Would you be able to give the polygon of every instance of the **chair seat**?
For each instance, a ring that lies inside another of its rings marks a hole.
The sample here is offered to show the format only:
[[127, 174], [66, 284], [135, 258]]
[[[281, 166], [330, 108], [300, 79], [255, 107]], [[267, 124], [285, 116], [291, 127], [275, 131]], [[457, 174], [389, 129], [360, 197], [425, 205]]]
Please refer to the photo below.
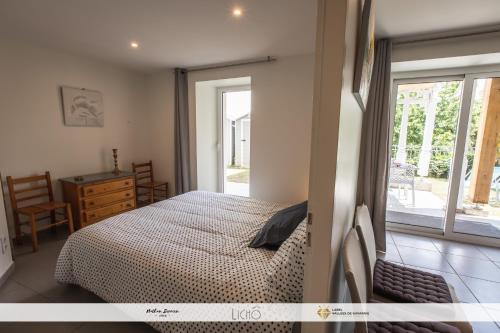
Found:
[[414, 332], [419, 333], [460, 333], [459, 329], [453, 326], [444, 323], [438, 322], [368, 322], [367, 324], [369, 333], [387, 333], [391, 332], [398, 333], [410, 333]]
[[29, 215], [34, 214], [38, 214], [49, 211], [52, 211], [56, 209], [65, 208], [67, 204], [63, 202], [50, 201], [52, 202], [47, 202], [24, 207], [18, 208], [18, 213]]
[[453, 303], [453, 299], [449, 288], [446, 282], [442, 276], [402, 266], [383, 260], [377, 259], [374, 270], [373, 283], [373, 293], [396, 302], [405, 303]]
[[163, 186], [167, 185], [167, 182], [162, 182], [155, 181], [151, 182], [146, 182], [138, 184], [136, 184], [137, 187], [144, 188], [153, 188], [161, 186]]

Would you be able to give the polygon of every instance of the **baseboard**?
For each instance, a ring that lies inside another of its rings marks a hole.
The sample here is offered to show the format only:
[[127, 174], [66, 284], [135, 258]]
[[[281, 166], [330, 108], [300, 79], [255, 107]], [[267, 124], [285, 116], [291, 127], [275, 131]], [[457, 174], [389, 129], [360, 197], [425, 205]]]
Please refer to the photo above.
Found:
[[14, 270], [15, 264], [13, 261], [11, 264], [3, 274], [4, 275], [0, 276], [0, 287], [5, 283], [13, 272]]

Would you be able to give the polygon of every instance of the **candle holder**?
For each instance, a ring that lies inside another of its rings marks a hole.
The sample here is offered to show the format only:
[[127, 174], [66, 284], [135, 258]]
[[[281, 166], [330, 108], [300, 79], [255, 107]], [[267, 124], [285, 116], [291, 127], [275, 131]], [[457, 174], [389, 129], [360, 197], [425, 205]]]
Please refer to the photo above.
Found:
[[119, 175], [120, 173], [120, 171], [118, 167], [118, 154], [117, 156], [118, 149], [114, 148], [116, 149], [112, 149], [113, 153], [114, 165], [114, 169], [113, 173], [116, 175]]

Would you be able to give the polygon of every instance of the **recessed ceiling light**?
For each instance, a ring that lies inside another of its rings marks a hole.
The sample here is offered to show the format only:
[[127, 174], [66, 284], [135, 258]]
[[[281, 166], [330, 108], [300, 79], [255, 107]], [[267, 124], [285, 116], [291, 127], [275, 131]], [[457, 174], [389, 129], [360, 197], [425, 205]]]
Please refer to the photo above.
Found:
[[233, 11], [233, 16], [238, 17], [242, 16], [242, 12], [243, 13], [241, 8], [234, 8]]
[[139, 45], [137, 42], [133, 41], [130, 43], [130, 47], [136, 49], [140, 46]]

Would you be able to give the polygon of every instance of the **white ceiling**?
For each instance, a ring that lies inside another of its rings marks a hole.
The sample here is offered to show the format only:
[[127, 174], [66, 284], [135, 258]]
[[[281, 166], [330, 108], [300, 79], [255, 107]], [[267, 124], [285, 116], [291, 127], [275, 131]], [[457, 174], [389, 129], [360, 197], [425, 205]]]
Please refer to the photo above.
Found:
[[[0, 0], [0, 33], [35, 42], [41, 45], [88, 56], [146, 71], [167, 67], [187, 67], [268, 56], [281, 56], [314, 53], [316, 13], [316, 0]], [[395, 37], [475, 27], [500, 23], [500, 0], [375, 0], [377, 35], [381, 37]], [[243, 8], [243, 17], [236, 19], [230, 14], [235, 5]], [[135, 51], [128, 45], [132, 40], [138, 41], [141, 47]]]
[[[6, 34], [36, 42], [41, 45], [98, 58], [142, 70], [151, 70], [164, 67], [193, 66], [268, 56], [282, 56], [313, 53], [315, 40], [316, 0], [38, 0], [0, 0], [0, 32]], [[243, 16], [238, 19], [232, 18], [231, 11], [236, 6], [243, 8]], [[130, 40], [137, 40], [141, 46], [135, 51], [129, 47]]]
[[376, 5], [376, 32], [379, 37], [396, 37], [438, 32], [491, 25], [500, 23], [500, 0], [374, 0]]

